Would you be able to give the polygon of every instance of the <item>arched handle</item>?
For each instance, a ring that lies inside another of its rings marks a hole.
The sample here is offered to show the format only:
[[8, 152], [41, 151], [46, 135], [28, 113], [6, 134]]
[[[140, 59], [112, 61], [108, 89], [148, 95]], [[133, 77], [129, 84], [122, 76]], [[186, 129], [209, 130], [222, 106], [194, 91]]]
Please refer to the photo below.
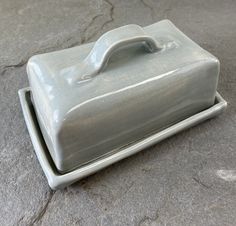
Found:
[[153, 52], [161, 49], [161, 45], [152, 37], [145, 32], [142, 27], [136, 25], [130, 24], [132, 25], [127, 25], [113, 30], [106, 33], [99, 38], [92, 49], [88, 56], [83, 60], [81, 64], [76, 66], [77, 69], [75, 73], [68, 74], [67, 78], [68, 82], [72, 84], [82, 80], [88, 79], [98, 74], [102, 70], [104, 69], [107, 63], [113, 52], [122, 47], [126, 47], [130, 44], [143, 42], [147, 47], [150, 52]]

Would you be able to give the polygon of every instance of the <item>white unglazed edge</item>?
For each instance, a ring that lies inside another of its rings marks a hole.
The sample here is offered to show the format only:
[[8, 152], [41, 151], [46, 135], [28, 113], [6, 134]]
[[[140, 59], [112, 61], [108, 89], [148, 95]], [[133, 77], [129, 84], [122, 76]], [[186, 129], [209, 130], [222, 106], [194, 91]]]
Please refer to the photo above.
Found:
[[30, 93], [30, 88], [29, 87], [18, 90], [18, 92], [24, 116], [29, 133], [38, 159], [44, 172], [48, 181], [50, 187], [55, 190], [63, 188], [77, 181], [102, 169], [110, 165], [136, 153], [179, 132], [183, 130], [191, 127], [201, 122], [218, 115], [227, 107], [227, 103], [221, 96], [217, 91], [216, 95], [216, 101], [214, 105], [209, 108], [198, 113], [167, 128], [157, 133], [145, 138], [118, 151], [113, 154], [97, 160], [74, 170], [70, 172], [63, 174], [58, 173], [50, 157], [42, 136], [38, 126], [32, 113], [32, 104], [30, 98], [26, 97], [27, 93]]

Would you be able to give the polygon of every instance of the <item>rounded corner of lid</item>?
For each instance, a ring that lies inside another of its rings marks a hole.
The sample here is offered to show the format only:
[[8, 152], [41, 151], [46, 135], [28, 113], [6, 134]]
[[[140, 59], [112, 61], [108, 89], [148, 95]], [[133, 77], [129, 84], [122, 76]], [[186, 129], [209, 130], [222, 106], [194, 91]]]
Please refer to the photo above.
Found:
[[160, 21], [161, 22], [166, 23], [173, 24], [173, 22], [167, 18]]
[[214, 60], [219, 67], [220, 67], [220, 61], [218, 57], [214, 56]]
[[30, 57], [27, 62], [26, 67], [26, 68], [30, 67], [34, 62], [35, 64], [35, 60], [36, 62], [38, 57], [37, 55], [34, 55]]

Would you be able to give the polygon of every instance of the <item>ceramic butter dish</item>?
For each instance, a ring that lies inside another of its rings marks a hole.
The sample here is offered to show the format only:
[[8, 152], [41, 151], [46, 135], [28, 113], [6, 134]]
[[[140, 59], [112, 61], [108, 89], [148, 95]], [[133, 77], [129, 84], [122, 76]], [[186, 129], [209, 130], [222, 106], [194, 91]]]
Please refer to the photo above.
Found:
[[159, 141], [195, 124], [218, 114], [226, 107], [226, 103], [216, 91], [219, 73], [219, 61], [212, 55], [200, 47], [181, 32], [168, 19], [143, 28], [137, 25], [129, 25], [118, 28], [106, 33], [95, 42], [59, 51], [33, 56], [27, 64], [27, 70], [30, 87], [19, 91], [24, 115], [37, 155], [51, 187], [55, 189], [65, 186]]

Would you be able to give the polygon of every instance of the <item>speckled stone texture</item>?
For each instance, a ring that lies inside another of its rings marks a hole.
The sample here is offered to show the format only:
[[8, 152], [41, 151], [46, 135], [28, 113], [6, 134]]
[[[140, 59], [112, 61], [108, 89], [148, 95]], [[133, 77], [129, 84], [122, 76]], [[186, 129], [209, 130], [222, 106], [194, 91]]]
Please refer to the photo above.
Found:
[[[33, 1], [1, 0], [0, 5], [0, 226], [19, 225], [108, 225], [215, 225], [236, 225], [236, 0], [200, 0], [196, 1], [182, 0], [131, 0], [127, 1], [109, 0], [85, 1], [67, 0]], [[35, 155], [24, 121], [17, 93], [18, 89], [26, 87], [28, 83], [25, 68], [27, 60], [32, 55], [70, 47], [95, 40], [103, 33], [113, 28], [127, 24], [134, 23], [144, 26], [166, 18], [172, 20], [179, 28], [195, 41], [218, 57], [221, 63], [221, 72], [218, 90], [228, 102], [228, 108], [224, 114], [179, 134], [133, 156], [101, 171], [63, 190], [51, 191], [48, 185]]]

